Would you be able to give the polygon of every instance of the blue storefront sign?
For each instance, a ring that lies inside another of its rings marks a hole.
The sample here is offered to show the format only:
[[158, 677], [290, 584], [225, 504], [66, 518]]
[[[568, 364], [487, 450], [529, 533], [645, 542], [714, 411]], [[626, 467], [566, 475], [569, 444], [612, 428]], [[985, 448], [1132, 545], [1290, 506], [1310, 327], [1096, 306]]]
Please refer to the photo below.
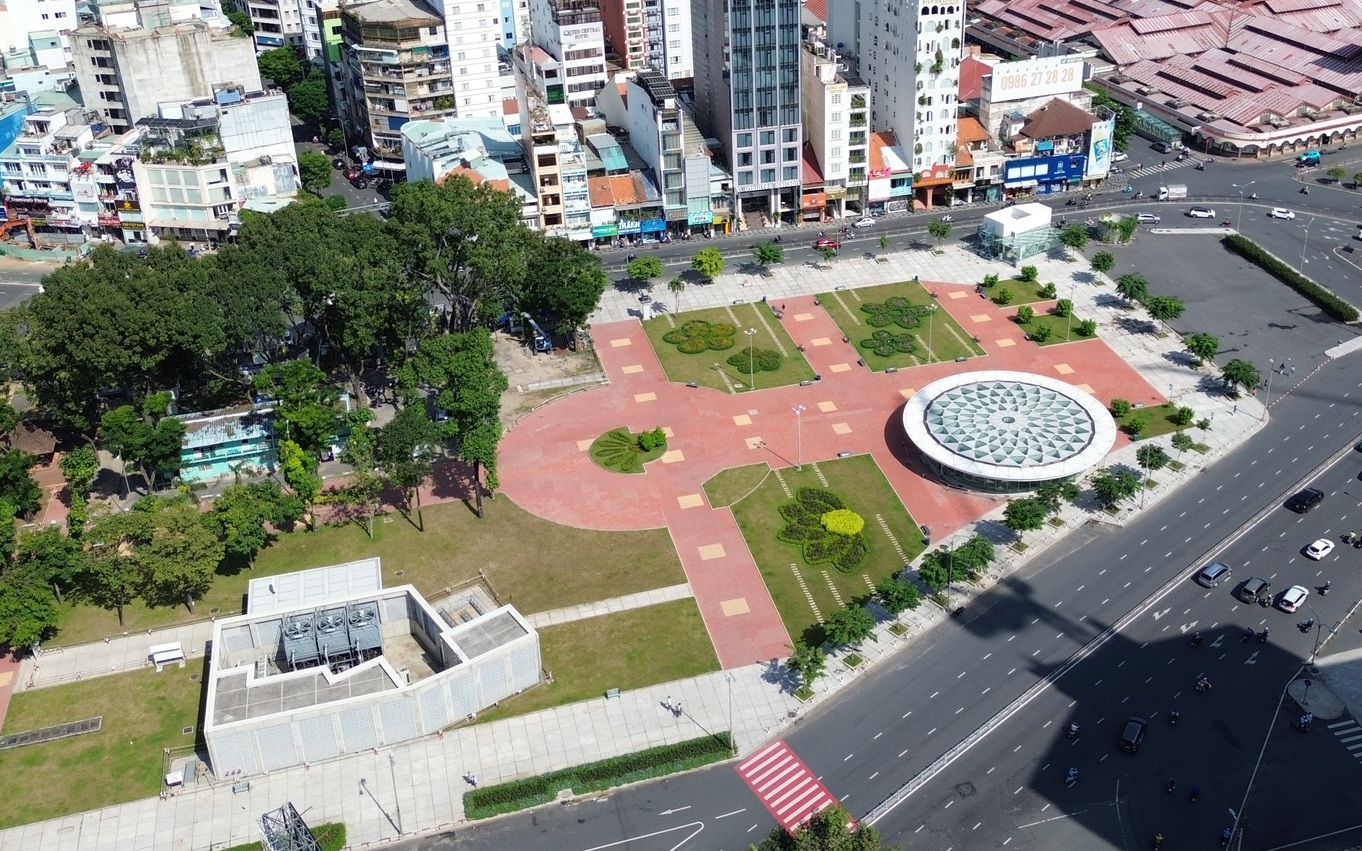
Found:
[[1038, 187], [1043, 193], [1049, 187], [1058, 188], [1083, 179], [1087, 157], [1082, 153], [1048, 157], [1037, 157], [1007, 161], [1004, 165], [1004, 185], [1009, 188], [1021, 188]]
[[687, 220], [688, 225], [692, 226], [699, 225], [708, 225], [713, 223], [713, 211], [701, 211], [689, 213]]
[[655, 219], [651, 220], [646, 220], [641, 223], [641, 233], [652, 233], [661, 232], [666, 230], [666, 221], [663, 219]]
[[625, 235], [637, 234], [641, 232], [641, 224], [635, 220], [630, 222], [620, 222], [618, 225], [618, 234]]

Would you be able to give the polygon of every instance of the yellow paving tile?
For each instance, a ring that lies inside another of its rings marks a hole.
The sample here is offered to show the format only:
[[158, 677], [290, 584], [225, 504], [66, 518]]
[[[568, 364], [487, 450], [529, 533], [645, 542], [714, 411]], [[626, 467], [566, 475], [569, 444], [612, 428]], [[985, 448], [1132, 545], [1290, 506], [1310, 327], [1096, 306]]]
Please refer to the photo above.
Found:
[[14, 675], [14, 671], [7, 671], [0, 674], [0, 687], [7, 686], [12, 680]]
[[684, 461], [684, 453], [680, 450], [670, 450], [660, 457], [660, 462], [666, 464]]
[[635, 394], [634, 401], [639, 403], [655, 401], [657, 397], [656, 393], [650, 392], [649, 393]]
[[975, 323], [983, 323], [990, 322], [993, 318], [987, 314], [978, 314], [970, 317], [971, 321]]
[[995, 341], [995, 345], [1001, 348], [1013, 347], [1017, 344], [1015, 339], [1007, 338]]
[[836, 403], [829, 401], [818, 402], [817, 406], [821, 412], [827, 413], [832, 412], [837, 410]]
[[577, 440], [577, 446], [580, 451], [588, 451], [594, 440], [592, 439]]
[[1067, 364], [1062, 363], [1054, 365], [1054, 368], [1059, 374], [1064, 375], [1074, 374], [1075, 370]]
[[809, 321], [813, 319], [813, 315], [810, 313], [801, 313], [793, 315], [793, 319], [798, 322]]
[[762, 444], [762, 439], [758, 436], [745, 438], [745, 443], [749, 449], [758, 449]]
[[679, 506], [684, 509], [704, 506], [704, 497], [700, 494], [689, 494], [680, 496], [677, 499]]
[[745, 598], [738, 598], [730, 600], [721, 601], [721, 610], [725, 616], [734, 616], [750, 613], [750, 608]]
[[666, 437], [670, 439], [670, 438], [674, 437], [674, 430], [670, 427], [663, 427], [663, 432]]
[[901, 398], [908, 399], [914, 396], [917, 392], [915, 388], [904, 388], [899, 391]]
[[816, 347], [823, 346], [831, 345], [831, 339], [824, 337], [816, 338], [810, 341], [811, 345]]
[[638, 364], [624, 366], [621, 370], [623, 374], [636, 374], [644, 371], [644, 365]]
[[1090, 394], [1094, 393], [1093, 387], [1085, 383], [1081, 384], [1075, 385], [1077, 389], [1081, 390]]
[[844, 363], [832, 364], [829, 368], [831, 373], [843, 373], [851, 370], [851, 365]]
[[618, 338], [610, 340], [610, 345], [617, 348], [629, 346], [632, 344], [632, 340], [628, 338]]
[[845, 435], [851, 433], [852, 429], [847, 423], [838, 423], [831, 426], [834, 432], [839, 435]]
[[726, 556], [726, 552], [724, 546], [720, 543], [698, 547], [698, 551], [700, 558], [704, 561], [712, 560], [722, 558]]
[[751, 417], [745, 414], [732, 416], [733, 421], [736, 426], [746, 426], [752, 424], [752, 420]]
[[968, 293], [959, 291], [952, 291], [947, 294], [947, 298], [954, 300], [963, 299], [968, 297]]

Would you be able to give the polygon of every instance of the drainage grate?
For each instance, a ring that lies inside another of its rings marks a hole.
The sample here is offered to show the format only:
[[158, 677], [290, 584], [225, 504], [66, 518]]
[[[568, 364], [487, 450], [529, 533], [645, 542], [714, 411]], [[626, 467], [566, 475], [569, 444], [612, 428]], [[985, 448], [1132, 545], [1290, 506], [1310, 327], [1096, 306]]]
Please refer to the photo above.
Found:
[[190, 735], [194, 734], [195, 730], [195, 725], [190, 725], [182, 728], [182, 735]]
[[46, 727], [6, 736], [0, 737], [0, 750], [3, 750], [99, 731], [102, 725], [102, 716], [94, 718]]

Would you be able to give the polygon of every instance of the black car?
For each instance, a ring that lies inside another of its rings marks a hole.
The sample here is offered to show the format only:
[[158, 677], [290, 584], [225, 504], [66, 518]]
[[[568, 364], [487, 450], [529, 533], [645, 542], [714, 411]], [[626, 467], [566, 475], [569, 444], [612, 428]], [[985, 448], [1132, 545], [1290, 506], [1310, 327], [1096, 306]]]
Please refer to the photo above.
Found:
[[1246, 603], [1255, 603], [1272, 598], [1271, 585], [1268, 581], [1258, 577], [1253, 577], [1246, 581], [1238, 592], [1239, 599]]
[[341, 158], [337, 157], [332, 160], [332, 165], [334, 169], [340, 170], [346, 168], [347, 164], [345, 160]]
[[1122, 751], [1133, 754], [1138, 751], [1145, 736], [1147, 727], [1147, 720], [1132, 716], [1126, 723], [1118, 743]]
[[1286, 503], [1287, 508], [1301, 514], [1307, 513], [1319, 505], [1324, 499], [1323, 491], [1313, 488], [1307, 488], [1292, 496]]

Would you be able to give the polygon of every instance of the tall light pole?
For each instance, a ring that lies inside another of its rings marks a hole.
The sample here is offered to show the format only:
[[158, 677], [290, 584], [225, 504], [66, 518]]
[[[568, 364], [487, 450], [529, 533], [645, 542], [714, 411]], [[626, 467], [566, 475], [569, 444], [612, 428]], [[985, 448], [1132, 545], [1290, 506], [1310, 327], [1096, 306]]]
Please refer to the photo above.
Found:
[[749, 338], [749, 382], [751, 390], [756, 390], [754, 360], [754, 340], [757, 333], [756, 329], [751, 328], [744, 331]]
[[929, 312], [929, 318], [928, 363], [935, 362], [935, 357], [932, 339], [933, 339], [934, 315], [938, 308], [937, 304], [933, 303], [926, 306]]
[[1242, 219], [1245, 194], [1248, 188], [1256, 183], [1256, 181], [1250, 181], [1241, 187], [1240, 188], [1240, 195], [1239, 210], [1237, 219], [1238, 227], [1242, 232]]
[[1262, 419], [1266, 419], [1266, 414], [1270, 401], [1270, 394], [1272, 375], [1276, 372], [1273, 359], [1269, 359], [1269, 365], [1270, 369], [1266, 385], [1263, 408], [1264, 408]]
[[1305, 256], [1308, 249], [1308, 241], [1310, 229], [1316, 217], [1312, 217], [1307, 224], [1305, 231], [1305, 237], [1301, 257], [1301, 261], [1298, 267], [1298, 272], [1303, 274], [1303, 266], [1307, 261]]
[[797, 427], [797, 470], [802, 472], [802, 414], [807, 408], [803, 405], [797, 405], [792, 409], [796, 417]]
[[1068, 314], [1066, 318], [1066, 342], [1070, 341], [1071, 330], [1074, 307], [1075, 284], [1071, 281], [1070, 286], [1070, 302]]

